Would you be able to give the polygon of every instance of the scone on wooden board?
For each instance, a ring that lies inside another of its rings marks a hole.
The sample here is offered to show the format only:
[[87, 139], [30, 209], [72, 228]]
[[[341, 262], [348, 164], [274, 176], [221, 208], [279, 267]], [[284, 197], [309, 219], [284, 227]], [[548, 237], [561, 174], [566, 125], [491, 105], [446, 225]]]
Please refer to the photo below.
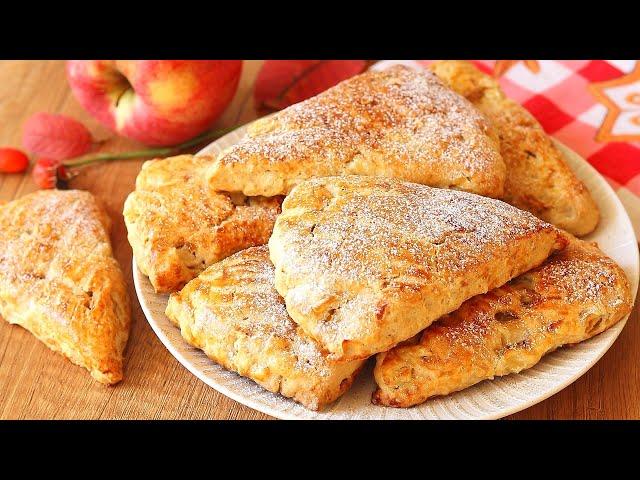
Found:
[[123, 352], [129, 335], [130, 319], [130, 305], [125, 282], [120, 268], [113, 256], [109, 239], [110, 219], [89, 192], [49, 190], [29, 194], [0, 207], [0, 316], [10, 323], [24, 327], [53, 350], [61, 353], [74, 363], [89, 370], [93, 378], [104, 384], [115, 384], [123, 377]]
[[273, 286], [274, 269], [269, 259], [267, 246], [248, 248], [211, 266], [179, 291], [170, 296], [166, 312], [169, 319], [178, 325], [185, 340], [192, 345], [203, 350], [211, 359], [228, 369], [253, 380], [268, 390], [294, 399], [310, 409], [317, 410], [334, 401], [348, 389], [363, 363], [359, 361], [338, 363], [329, 359], [316, 342], [305, 334], [288, 316], [283, 301]]
[[444, 395], [463, 389], [486, 379], [518, 372], [536, 365], [545, 354], [563, 345], [577, 343], [603, 332], [631, 312], [632, 300], [629, 284], [623, 270], [593, 244], [573, 238], [567, 248], [551, 257], [541, 266], [484, 295], [477, 296], [467, 301], [456, 311], [444, 317], [426, 329], [415, 343], [397, 347], [377, 356], [374, 374], [378, 387], [373, 396], [374, 403], [398, 407], [407, 407], [418, 404], [435, 395]]
[[136, 190], [129, 195], [125, 203], [123, 213], [128, 232], [128, 236], [138, 267], [149, 279], [156, 292], [165, 293], [178, 290], [211, 264], [247, 247], [265, 244], [268, 240], [276, 217], [280, 212], [281, 197], [261, 198], [246, 197], [241, 194], [232, 195], [210, 191], [203, 180], [203, 171], [210, 162], [208, 157], [183, 155], [164, 159], [145, 162], [136, 180]]
[[309, 178], [336, 175], [353, 174], [392, 177], [423, 184], [469, 191], [492, 197], [500, 197], [503, 193], [505, 166], [499, 152], [498, 138], [487, 120], [465, 99], [447, 87], [430, 71], [417, 72], [402, 66], [397, 66], [382, 72], [369, 71], [349, 79], [318, 95], [251, 124], [245, 138], [219, 154], [208, 170], [209, 185], [214, 190], [269, 196], [288, 193], [298, 183]]
[[514, 206], [528, 211], [542, 219], [578, 236], [586, 235], [595, 229], [599, 220], [599, 210], [590, 193], [565, 162], [561, 153], [534, 117], [520, 104], [506, 97], [496, 80], [480, 71], [471, 62], [446, 60], [433, 63], [430, 67], [440, 79], [471, 102], [491, 121], [499, 136], [502, 156], [507, 167], [504, 195], [503, 199]]
[[379, 177], [346, 176], [315, 179], [299, 184], [284, 201], [282, 214], [278, 217], [269, 243], [270, 257], [275, 267], [275, 287], [284, 298], [290, 316], [328, 351], [343, 360], [363, 358], [388, 349], [418, 333], [442, 315], [458, 308], [462, 302], [479, 293], [483, 293], [540, 264], [554, 251], [567, 244], [559, 230], [528, 213], [500, 201], [460, 191], [441, 189]]

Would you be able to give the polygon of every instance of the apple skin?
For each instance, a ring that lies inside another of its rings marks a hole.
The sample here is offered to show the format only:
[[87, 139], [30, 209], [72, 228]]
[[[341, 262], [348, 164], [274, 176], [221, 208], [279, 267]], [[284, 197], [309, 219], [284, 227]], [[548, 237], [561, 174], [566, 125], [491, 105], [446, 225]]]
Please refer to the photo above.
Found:
[[102, 124], [121, 135], [154, 146], [176, 145], [192, 138], [208, 129], [219, 117], [231, 101], [237, 89], [242, 67], [242, 60], [73, 60], [66, 63], [67, 77], [73, 93], [81, 105]]

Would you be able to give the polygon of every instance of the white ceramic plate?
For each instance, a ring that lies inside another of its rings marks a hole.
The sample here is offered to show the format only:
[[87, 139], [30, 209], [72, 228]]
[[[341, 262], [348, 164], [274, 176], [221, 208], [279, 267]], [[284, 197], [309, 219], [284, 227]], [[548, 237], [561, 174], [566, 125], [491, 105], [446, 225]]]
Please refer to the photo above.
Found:
[[[164, 345], [188, 370], [208, 385], [225, 395], [245, 405], [275, 417], [285, 419], [495, 419], [517, 412], [543, 400], [571, 384], [597, 362], [611, 346], [624, 327], [626, 319], [596, 337], [571, 348], [561, 349], [544, 357], [539, 364], [523, 372], [483, 382], [465, 390], [445, 397], [432, 399], [419, 406], [407, 409], [396, 409], [372, 405], [369, 398], [375, 387], [371, 360], [347, 393], [327, 410], [320, 413], [310, 411], [293, 401], [264, 390], [252, 381], [225, 370], [207, 358], [203, 352], [188, 345], [182, 338], [179, 331], [164, 314], [168, 296], [156, 294], [148, 280], [138, 269], [134, 262], [133, 269], [136, 291], [143, 310], [151, 326]], [[559, 144], [574, 172], [586, 184], [599, 206], [602, 218], [599, 227], [588, 239], [597, 241], [603, 251], [620, 264], [629, 278], [635, 299], [639, 274], [638, 245], [628, 216], [617, 196], [604, 179], [583, 159], [574, 152]], [[242, 127], [209, 145], [203, 152], [217, 152], [235, 143], [244, 135], [246, 127]]]

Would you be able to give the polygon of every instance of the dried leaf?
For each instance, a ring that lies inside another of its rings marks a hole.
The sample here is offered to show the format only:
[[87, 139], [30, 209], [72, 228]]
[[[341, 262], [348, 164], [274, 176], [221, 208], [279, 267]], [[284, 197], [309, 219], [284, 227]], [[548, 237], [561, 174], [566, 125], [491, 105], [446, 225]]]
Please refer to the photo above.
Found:
[[75, 119], [63, 115], [40, 112], [33, 115], [25, 122], [23, 129], [23, 144], [26, 150], [36, 155], [50, 158], [56, 160], [62, 160], [83, 155], [91, 149], [92, 143], [92, 136], [86, 127]]

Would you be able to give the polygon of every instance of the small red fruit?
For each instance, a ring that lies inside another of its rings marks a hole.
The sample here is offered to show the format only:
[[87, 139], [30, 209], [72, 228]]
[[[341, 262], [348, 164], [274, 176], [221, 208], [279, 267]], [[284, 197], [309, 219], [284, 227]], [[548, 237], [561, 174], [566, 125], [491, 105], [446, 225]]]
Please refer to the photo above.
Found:
[[32, 175], [35, 183], [42, 189], [52, 189], [57, 187], [59, 182], [65, 182], [67, 178], [66, 172], [60, 160], [56, 160], [49, 158], [43, 157], [38, 159], [32, 171]]
[[23, 172], [28, 168], [29, 160], [26, 154], [19, 150], [6, 147], [0, 147], [0, 173], [19, 173]]

